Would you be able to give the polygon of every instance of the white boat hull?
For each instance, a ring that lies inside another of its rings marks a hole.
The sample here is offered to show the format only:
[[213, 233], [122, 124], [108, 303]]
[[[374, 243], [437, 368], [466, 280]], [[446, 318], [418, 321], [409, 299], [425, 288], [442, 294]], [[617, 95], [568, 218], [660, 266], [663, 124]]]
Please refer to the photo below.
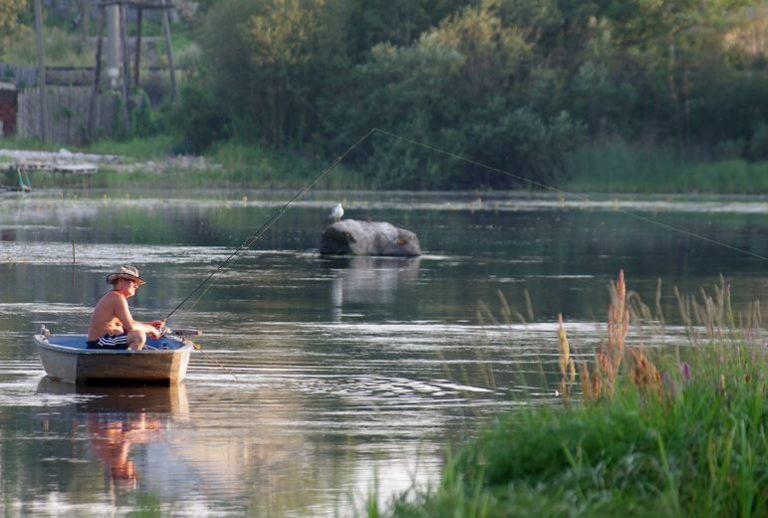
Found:
[[142, 382], [178, 384], [185, 378], [193, 345], [189, 342], [176, 337], [165, 337], [158, 342], [168, 348], [149, 348], [136, 352], [129, 350], [98, 350], [85, 348], [85, 337], [70, 335], [53, 335], [47, 338], [42, 335], [35, 335], [34, 339], [45, 371], [50, 377], [71, 383], [104, 382]]

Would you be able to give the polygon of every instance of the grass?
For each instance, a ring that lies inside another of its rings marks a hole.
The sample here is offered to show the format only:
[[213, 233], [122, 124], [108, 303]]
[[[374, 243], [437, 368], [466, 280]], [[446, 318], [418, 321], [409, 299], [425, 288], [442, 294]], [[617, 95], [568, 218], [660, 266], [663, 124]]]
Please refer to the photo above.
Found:
[[53, 142], [44, 143], [36, 139], [25, 139], [14, 137], [2, 139], [2, 149], [22, 150], [58, 151], [63, 148], [76, 152], [119, 155], [130, 160], [143, 161], [165, 158], [170, 155], [174, 144], [174, 138], [169, 135], [157, 135], [151, 137], [137, 138], [126, 140], [115, 140], [107, 139], [83, 146], [68, 146]]
[[[227, 188], [270, 189], [300, 189], [325, 172], [324, 177], [313, 187], [326, 190], [363, 189], [365, 185], [362, 177], [339, 163], [326, 172], [332, 163], [316, 159], [309, 159], [297, 154], [272, 151], [236, 142], [221, 143], [205, 159], [208, 166], [186, 167], [172, 161], [174, 140], [171, 136], [156, 136], [147, 138], [123, 141], [107, 140], [82, 147], [68, 147], [69, 151], [102, 154], [118, 155], [124, 158], [123, 162], [137, 164], [129, 170], [107, 163], [99, 164], [99, 172], [91, 178], [38, 171], [31, 174], [33, 188], [114, 189], [132, 188], [173, 189]], [[11, 139], [4, 141], [4, 149], [33, 149], [55, 151], [61, 147], [54, 144], [42, 145], [36, 141]], [[5, 176], [4, 185], [16, 186], [17, 180], [15, 173]], [[141, 163], [154, 162], [157, 166], [142, 168]]]
[[103, 140], [77, 149], [84, 152], [100, 154], [110, 154], [117, 155], [139, 161], [155, 160], [167, 157], [172, 149], [174, 144], [174, 138], [169, 135], [158, 135], [153, 137], [137, 138], [123, 141], [113, 140]]
[[581, 147], [572, 154], [568, 162], [567, 179], [557, 187], [567, 190], [586, 192], [627, 192], [650, 193], [658, 192], [681, 193], [685, 192], [746, 194], [768, 192], [768, 161], [751, 162], [741, 159], [731, 159], [713, 160], [690, 154], [686, 157], [672, 147], [642, 142], [629, 143], [620, 139], [602, 139]]
[[[229, 172], [236, 181], [244, 181], [263, 188], [282, 187], [298, 188], [305, 185], [333, 165], [328, 161], [304, 156], [300, 153], [269, 150], [249, 144], [233, 141], [217, 144], [210, 156], [215, 163], [221, 164], [224, 170]], [[340, 164], [328, 171], [317, 185], [317, 188], [334, 190], [343, 189], [365, 189], [365, 178]]]
[[[70, 19], [50, 18], [45, 21], [45, 37], [44, 46], [46, 65], [50, 67], [92, 67], [94, 63], [95, 47], [92, 41], [86, 43], [81, 40], [79, 28], [70, 31]], [[37, 60], [35, 35], [33, 26], [20, 26], [13, 33], [0, 38], [0, 46], [3, 50], [3, 61], [19, 65], [35, 66]], [[160, 55], [158, 57], [160, 64], [166, 65], [165, 44], [161, 39], [163, 35], [161, 20], [148, 18], [145, 14], [142, 24], [142, 37], [146, 39], [151, 38], [159, 39], [157, 46]], [[171, 35], [171, 44], [175, 57], [182, 57], [181, 62], [185, 62], [184, 57], [195, 45], [185, 27], [173, 25]], [[127, 23], [127, 38], [136, 38], [136, 23]], [[90, 37], [95, 39], [98, 23], [94, 16], [89, 25]]]
[[[46, 36], [44, 41], [46, 66], [68, 66], [72, 67], [93, 66], [94, 52], [82, 45], [76, 34], [59, 27], [46, 26]], [[34, 66], [37, 60], [35, 34], [33, 28], [28, 26], [22, 26], [11, 35], [3, 37], [2, 46], [4, 50], [3, 57], [4, 62], [20, 65]]]
[[607, 335], [596, 349], [593, 361], [581, 363], [572, 375], [565, 325], [560, 324], [561, 367], [564, 389], [561, 406], [524, 408], [499, 417], [475, 439], [448, 457], [439, 485], [425, 491], [412, 491], [395, 499], [388, 513], [368, 510], [368, 516], [424, 517], [429, 516], [480, 517], [549, 516], [763, 516], [768, 506], [768, 436], [765, 425], [768, 419], [766, 351], [759, 335], [759, 308], [756, 304], [745, 317], [734, 315], [730, 307], [730, 291], [725, 282], [692, 298], [676, 293], [693, 345], [684, 351], [668, 351], [650, 356], [641, 348], [624, 346], [629, 321], [641, 318], [621, 276], [611, 287], [612, 300]]
[[[569, 162], [569, 179], [558, 184], [556, 188], [571, 192], [716, 193], [768, 193], [768, 162], [750, 162], [735, 159], [712, 162], [679, 159], [672, 149], [646, 144], [627, 144], [621, 140], [596, 142], [577, 151]], [[283, 188], [296, 189], [304, 186], [330, 166], [333, 162], [295, 150], [271, 150], [249, 143], [231, 140], [217, 143], [205, 156], [212, 165], [211, 169], [174, 171], [161, 177], [156, 173], [135, 171], [129, 175], [99, 174], [92, 186], [105, 188], [121, 188], [128, 184], [138, 187], [168, 186], [212, 187]], [[130, 162], [161, 161], [173, 156], [177, 141], [172, 135], [162, 135], [124, 140], [103, 140], [83, 147], [67, 146], [71, 151], [118, 155]], [[348, 168], [343, 163], [333, 167], [315, 187], [333, 190], [365, 190], [370, 188], [370, 182], [362, 173]], [[7, 149], [36, 149], [54, 151], [61, 148], [61, 144], [19, 139], [5, 139], [2, 146]], [[82, 182], [43, 179], [39, 186], [78, 187]]]

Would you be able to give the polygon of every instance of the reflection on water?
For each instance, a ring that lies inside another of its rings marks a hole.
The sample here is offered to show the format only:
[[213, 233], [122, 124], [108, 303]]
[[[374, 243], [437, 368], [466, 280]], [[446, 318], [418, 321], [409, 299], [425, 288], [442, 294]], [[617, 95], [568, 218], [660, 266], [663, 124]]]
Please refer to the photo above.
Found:
[[[70, 414], [73, 421], [85, 426], [85, 430], [92, 455], [103, 465], [105, 478], [108, 482], [104, 488], [110, 495], [123, 491], [134, 491], [146, 476], [137, 465], [135, 458], [138, 454], [138, 449], [149, 444], [168, 441], [166, 436], [174, 420], [188, 420], [189, 414], [186, 386], [182, 384], [170, 387], [148, 386], [127, 386], [74, 385], [54, 380], [46, 376], [38, 383], [37, 392], [42, 395], [71, 397], [74, 402], [57, 409], [57, 416]], [[44, 425], [50, 429], [50, 420]]]
[[345, 304], [365, 303], [372, 304], [390, 304], [396, 301], [398, 287], [404, 283], [413, 282], [417, 280], [421, 258], [357, 257], [337, 257], [326, 259], [327, 267], [331, 270], [332, 280], [330, 287], [334, 321], [340, 321], [343, 314], [343, 308]]
[[92, 448], [98, 458], [104, 465], [114, 483], [119, 486], [129, 485], [132, 489], [136, 489], [137, 475], [134, 461], [130, 459], [131, 450], [134, 445], [144, 444], [161, 440], [163, 436], [163, 425], [160, 419], [153, 417], [149, 417], [143, 412], [135, 414], [121, 415], [116, 411], [104, 413], [89, 413], [87, 426]]
[[[382, 502], [414, 485], [437, 481], [445, 443], [471, 436], [489, 415], [521, 404], [551, 404], [558, 384], [556, 315], [563, 312], [575, 357], [589, 359], [604, 330], [608, 282], [623, 267], [631, 289], [647, 301], [654, 301], [659, 277], [666, 288], [656, 304], [664, 313], [663, 326], [647, 325], [630, 333], [629, 343], [655, 347], [684, 344], [686, 329], [680, 325], [672, 286], [687, 294], [718, 281], [721, 273], [729, 280], [736, 312], [763, 293], [767, 282], [762, 261], [716, 244], [661, 230], [615, 210], [640, 210], [669, 225], [768, 256], [768, 221], [756, 212], [765, 202], [751, 199], [598, 199], [573, 203], [535, 195], [474, 194], [348, 193], [346, 206], [352, 217], [388, 221], [416, 232], [427, 254], [419, 258], [319, 257], [316, 247], [337, 195], [315, 196], [296, 204], [272, 229], [174, 315], [170, 327], [203, 329], [198, 341], [207, 353], [193, 355], [185, 384], [178, 387], [74, 387], [44, 379], [30, 336], [43, 322], [55, 333], [84, 333], [92, 306], [106, 289], [103, 276], [117, 264], [135, 263], [148, 282], [130, 302], [137, 318], [148, 320], [162, 316], [182, 300], [283, 202], [280, 193], [218, 193], [160, 200], [142, 195], [99, 193], [81, 200], [68, 193], [0, 198], [0, 506], [7, 515], [125, 515], [133, 511], [178, 516], [349, 516], [374, 484]], [[477, 315], [479, 301], [489, 308], [480, 327]]]

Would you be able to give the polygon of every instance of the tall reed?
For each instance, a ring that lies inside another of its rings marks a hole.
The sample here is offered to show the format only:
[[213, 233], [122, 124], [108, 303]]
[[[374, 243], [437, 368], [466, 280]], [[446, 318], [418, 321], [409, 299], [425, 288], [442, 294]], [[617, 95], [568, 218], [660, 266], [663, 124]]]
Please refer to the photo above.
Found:
[[[649, 318], [651, 308], [632, 298], [622, 273], [610, 286], [611, 301], [605, 338], [597, 345], [593, 362], [581, 364], [578, 374], [571, 374], [572, 348], [563, 319], [559, 318], [560, 380], [564, 406], [531, 406], [500, 416], [474, 440], [450, 457], [439, 485], [427, 491], [415, 491], [392, 502], [392, 516], [453, 516], [457, 517], [546, 516], [764, 516], [768, 507], [768, 377], [764, 369], [768, 356], [759, 325], [759, 303], [752, 304], [745, 315], [736, 315], [731, 306], [730, 288], [723, 279], [716, 287], [688, 296], [675, 291], [688, 328], [689, 346], [672, 355], [625, 343], [630, 324], [642, 314]], [[582, 387], [581, 403], [572, 388]]]

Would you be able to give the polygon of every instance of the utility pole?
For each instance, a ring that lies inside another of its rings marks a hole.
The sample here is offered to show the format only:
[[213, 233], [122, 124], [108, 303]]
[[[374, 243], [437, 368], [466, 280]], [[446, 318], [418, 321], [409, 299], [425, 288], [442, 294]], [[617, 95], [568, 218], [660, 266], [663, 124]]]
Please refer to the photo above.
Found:
[[104, 6], [98, 6], [98, 22], [97, 37], [95, 61], [93, 87], [89, 106], [88, 133], [89, 140], [93, 141], [97, 133], [98, 107], [98, 97], [101, 91], [100, 85], [101, 75], [102, 50], [106, 15]]
[[80, 34], [81, 43], [85, 44], [88, 40], [89, 34], [90, 0], [79, 0], [78, 5], [78, 11]]
[[41, 131], [39, 136], [44, 144], [47, 140], [47, 133], [46, 129], [47, 123], [47, 106], [46, 83], [44, 52], [44, 43], [42, 29], [42, 7], [41, 0], [34, 0], [35, 22], [38, 74], [39, 102], [40, 106], [39, 119]]
[[110, 80], [110, 87], [115, 90], [118, 86], [120, 53], [119, 20], [120, 13], [118, 4], [111, 4], [106, 6], [107, 22], [107, 75]]
[[122, 51], [123, 76], [122, 80], [124, 103], [123, 102], [124, 120], [124, 128], [127, 136], [130, 134], [131, 126], [131, 122], [130, 118], [131, 114], [130, 79], [130, 59], [127, 42], [126, 13], [126, 9], [124, 4], [120, 2], [120, 22], [119, 26], [120, 30], [120, 36]]
[[137, 11], [136, 32], [137, 30], [134, 70], [134, 84], [137, 90], [140, 88], [140, 59], [142, 39], [142, 31], [143, 9], [138, 6]]
[[171, 88], [171, 100], [175, 102], [176, 96], [176, 85], [175, 66], [171, 42], [170, 19], [170, 10], [172, 6], [168, 0], [162, 0], [163, 11], [162, 22], [165, 41], [168, 59], [168, 63], [170, 72]]

